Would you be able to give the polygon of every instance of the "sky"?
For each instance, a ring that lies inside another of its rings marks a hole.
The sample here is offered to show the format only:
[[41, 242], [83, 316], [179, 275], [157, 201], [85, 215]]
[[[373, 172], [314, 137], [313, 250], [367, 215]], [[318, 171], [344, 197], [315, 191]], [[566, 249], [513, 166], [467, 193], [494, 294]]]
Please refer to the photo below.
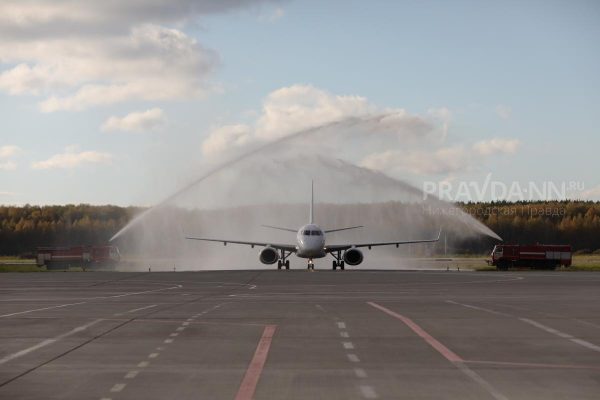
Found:
[[599, 160], [600, 132], [596, 118], [600, 111], [600, 4], [596, 1], [374, 1], [279, 1], [241, 0], [213, 1], [171, 0], [130, 1], [11, 0], [0, 2], [0, 204], [91, 204], [154, 205], [202, 172], [202, 165], [220, 163], [232, 149], [242, 150], [309, 128], [349, 118], [384, 115], [399, 134], [372, 147], [355, 145], [350, 163], [384, 173], [451, 200], [528, 199], [534, 186], [538, 197], [562, 197], [600, 200]]

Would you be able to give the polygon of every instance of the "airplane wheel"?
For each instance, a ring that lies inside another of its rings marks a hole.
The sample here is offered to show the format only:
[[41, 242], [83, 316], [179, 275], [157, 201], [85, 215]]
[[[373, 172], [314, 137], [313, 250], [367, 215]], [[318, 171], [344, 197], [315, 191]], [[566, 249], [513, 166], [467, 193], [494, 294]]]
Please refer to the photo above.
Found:
[[341, 261], [340, 264], [340, 269], [343, 270], [345, 269], [345, 265], [344, 261]]
[[337, 262], [335, 261], [333, 261], [332, 264], [332, 269], [335, 270], [336, 270], [337, 266]]
[[286, 260], [285, 262], [285, 266], [286, 270], [289, 270], [290, 268], [290, 264], [289, 260]]
[[280, 261], [278, 261], [278, 266], [277, 264], [278, 270], [280, 270], [282, 269], [282, 262]]

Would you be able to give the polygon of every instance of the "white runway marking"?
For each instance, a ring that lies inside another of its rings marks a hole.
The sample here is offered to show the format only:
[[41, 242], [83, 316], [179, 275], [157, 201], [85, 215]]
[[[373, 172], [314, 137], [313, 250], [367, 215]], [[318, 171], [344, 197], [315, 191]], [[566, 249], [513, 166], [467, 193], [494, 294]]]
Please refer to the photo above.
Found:
[[340, 332], [340, 336], [344, 338], [349, 338], [349, 333], [345, 331], [341, 331], [343, 332]]
[[570, 341], [584, 347], [597, 352], [600, 352], [600, 346], [598, 346], [582, 339], [577, 338], [569, 334], [550, 327], [528, 318], [523, 318], [513, 315], [481, 307], [455, 302], [447, 299], [446, 303], [454, 304], [473, 309], [507, 317], [516, 318], [539, 329], [543, 330], [547, 332]]
[[110, 392], [117, 393], [117, 392], [121, 392], [126, 386], [126, 384], [122, 383], [116, 383], [110, 390]]
[[188, 326], [189, 324], [189, 322], [183, 322], [182, 325], [184, 326]]
[[172, 333], [169, 335], [172, 337], [176, 337], [180, 334], [176, 332]]
[[126, 311], [122, 313], [113, 314], [116, 316], [120, 316], [126, 314], [132, 313], [143, 310], [155, 307], [157, 306], [155, 303], [154, 305], [150, 305], [145, 307], [142, 307]]
[[375, 391], [371, 386], [367, 385], [360, 385], [360, 390], [363, 396], [364, 397], [368, 399], [374, 399], [378, 397], [376, 392]]
[[148, 366], [149, 364], [149, 362], [147, 361], [143, 361], [141, 362], [137, 365], [137, 366], [141, 368], [144, 368]]
[[173, 342], [173, 339], [167, 339], [163, 341], [165, 342], [164, 343], [168, 344]]
[[349, 361], [354, 362], [360, 362], [360, 360], [356, 354], [347, 354], [347, 356], [349, 360]]
[[360, 368], [356, 368], [355, 367], [354, 372], [358, 379], [359, 378], [367, 378], [367, 374], [365, 370]]
[[488, 313], [509, 317], [513, 317], [513, 315], [481, 307], [465, 304], [457, 302], [450, 300], [446, 300], [447, 303], [463, 306], [464, 307], [473, 309], [486, 312]]
[[0, 365], [17, 358], [21, 357], [39, 349], [52, 344], [60, 340], [77, 333], [81, 332], [94, 325], [103, 320], [102, 319], [98, 319], [89, 323], [76, 328], [66, 333], [57, 336], [53, 338], [47, 339], [35, 345], [28, 348], [6, 356], [0, 359]]
[[519, 318], [521, 321], [525, 322], [545, 331], [553, 334], [560, 337], [569, 339], [573, 337], [573, 336], [554, 329], [527, 318]]
[[184, 327], [179, 327], [175, 330], [180, 331], [182, 331], [186, 328]]
[[600, 352], [600, 347], [584, 340], [575, 337], [571, 335], [555, 329], [542, 324], [536, 321], [526, 318], [518, 318], [520, 320], [559, 337], [567, 339], [574, 343], [594, 351]]
[[153, 358], [159, 357], [158, 356], [159, 354], [157, 353], [152, 353], [147, 357], [152, 359]]
[[0, 315], [0, 318], [8, 317], [18, 315], [30, 313], [34, 312], [47, 310], [61, 308], [76, 305], [85, 304], [88, 302], [80, 302], [76, 303], [71, 303], [54, 306], [52, 306], [41, 308], [12, 313], [8, 314]]
[[507, 400], [509, 399], [499, 392], [485, 380], [479, 375], [474, 371], [469, 368], [462, 362], [455, 362], [454, 365], [466, 375], [479, 384], [483, 388], [493, 397], [497, 400]]
[[344, 342], [342, 343], [344, 348], [347, 349], [354, 349], [354, 346], [352, 342]]
[[140, 371], [132, 370], [134, 371], [129, 371], [125, 376], [124, 378], [127, 379], [132, 379], [136, 377], [139, 372]]
[[337, 325], [339, 329], [346, 329], [346, 324], [343, 322], [338, 322]]
[[[88, 300], [102, 299], [117, 298], [136, 295], [149, 293], [167, 290], [177, 289], [182, 287], [182, 285], [177, 285], [171, 287], [137, 292], [133, 292], [110, 296], [102, 296], [91, 298]], [[25, 314], [40, 311], [61, 308], [71, 306], [85, 304], [89, 303], [86, 300], [85, 302], [71, 303], [54, 306], [47, 307], [8, 314], [0, 315], [0, 318], [8, 317], [12, 316]]]
[[507, 398], [475, 372], [466, 366], [463, 359], [445, 346], [408, 317], [404, 316], [373, 302], [368, 302], [368, 304], [401, 321], [415, 333], [419, 336], [433, 348], [438, 351], [441, 355], [458, 368], [462, 372], [476, 382], [492, 396], [497, 400], [507, 400]]

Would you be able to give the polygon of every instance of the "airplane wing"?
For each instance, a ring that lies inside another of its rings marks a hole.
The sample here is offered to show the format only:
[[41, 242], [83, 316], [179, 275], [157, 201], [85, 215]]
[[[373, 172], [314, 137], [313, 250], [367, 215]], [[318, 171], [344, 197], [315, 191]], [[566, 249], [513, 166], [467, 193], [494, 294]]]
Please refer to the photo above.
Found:
[[426, 243], [430, 243], [439, 241], [441, 234], [442, 230], [440, 228], [437, 238], [433, 239], [420, 240], [398, 241], [386, 242], [364, 243], [353, 244], [331, 245], [326, 246], [325, 251], [329, 252], [336, 251], [346, 250], [352, 248], [367, 247], [371, 250], [371, 247], [379, 246], [396, 245], [396, 247], [402, 244]]
[[190, 240], [194, 240], [214, 242], [222, 242], [225, 246], [229, 243], [235, 244], [248, 245], [252, 247], [256, 246], [261, 247], [271, 247], [279, 250], [283, 250], [293, 252], [297, 251], [296, 245], [288, 244], [281, 244], [261, 242], [252, 242], [232, 240], [207, 238], [191, 237], [184, 237]]

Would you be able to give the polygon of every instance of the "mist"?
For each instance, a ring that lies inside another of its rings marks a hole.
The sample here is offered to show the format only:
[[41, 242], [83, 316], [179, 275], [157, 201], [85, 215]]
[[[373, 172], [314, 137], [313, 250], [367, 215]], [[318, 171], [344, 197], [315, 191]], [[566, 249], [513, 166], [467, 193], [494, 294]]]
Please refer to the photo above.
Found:
[[[234, 240], [261, 241], [272, 243], [295, 243], [295, 234], [263, 228], [263, 224], [282, 226], [296, 229], [308, 222], [311, 179], [315, 188], [315, 220], [324, 230], [363, 224], [361, 229], [328, 234], [327, 244], [436, 238], [439, 228], [443, 229], [449, 242], [479, 235], [500, 239], [494, 232], [450, 203], [423, 194], [421, 190], [383, 173], [360, 166], [360, 160], [370, 153], [409, 142], [433, 140], [432, 127], [397, 118], [390, 114], [379, 114], [363, 118], [352, 118], [308, 129], [271, 141], [256, 140], [252, 146], [230, 146], [225, 153], [207, 157], [199, 168], [198, 178], [171, 194], [158, 204], [135, 218], [111, 239], [118, 245], [126, 261], [122, 266], [127, 269], [184, 270], [267, 268], [258, 261], [258, 248], [185, 240], [185, 235]], [[400, 247], [365, 249], [365, 260], [359, 268], [416, 268], [414, 257], [428, 257], [440, 252], [440, 248], [433, 245], [409, 245]], [[306, 260], [291, 256], [292, 268], [306, 268]], [[315, 260], [318, 269], [330, 266], [331, 258]]]

